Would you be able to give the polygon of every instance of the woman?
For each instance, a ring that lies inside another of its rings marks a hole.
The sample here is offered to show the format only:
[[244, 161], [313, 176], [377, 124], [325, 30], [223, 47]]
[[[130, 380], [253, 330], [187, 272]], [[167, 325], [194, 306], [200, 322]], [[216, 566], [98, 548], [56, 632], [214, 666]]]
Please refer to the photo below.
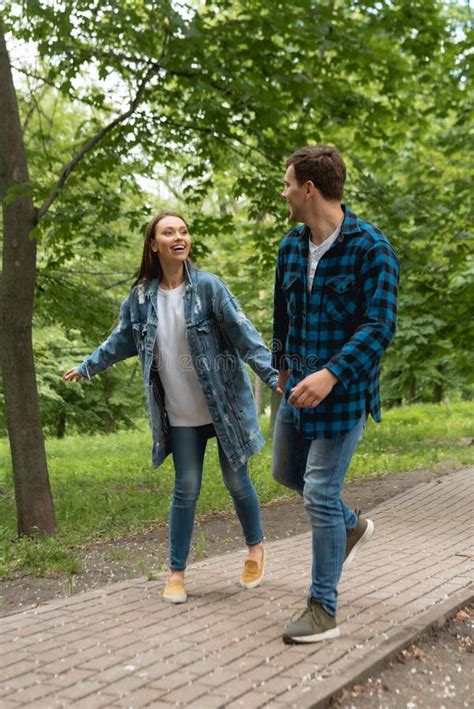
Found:
[[170, 575], [163, 594], [166, 600], [176, 603], [187, 601], [184, 578], [201, 482], [204, 455], [208, 438], [216, 436], [223, 479], [232, 497], [236, 512], [241, 523], [248, 550], [240, 580], [242, 587], [253, 588], [261, 583], [264, 572], [265, 556], [258, 498], [248, 475], [247, 460], [263, 446], [263, 438], [259, 430], [252, 390], [244, 360], [271, 389], [277, 390], [278, 375], [271, 365], [271, 355], [255, 329], [240, 309], [235, 299], [220, 279], [209, 273], [195, 269], [189, 259], [191, 240], [185, 220], [178, 213], [166, 212], [154, 217], [147, 226], [140, 273], [129, 294], [121, 306], [118, 325], [107, 340], [80, 365], [67, 371], [64, 376], [65, 381], [89, 378], [119, 361], [138, 354], [142, 366], [153, 442], [152, 457], [154, 465], [158, 467], [171, 452], [175, 468], [175, 482], [169, 522], [169, 553]]

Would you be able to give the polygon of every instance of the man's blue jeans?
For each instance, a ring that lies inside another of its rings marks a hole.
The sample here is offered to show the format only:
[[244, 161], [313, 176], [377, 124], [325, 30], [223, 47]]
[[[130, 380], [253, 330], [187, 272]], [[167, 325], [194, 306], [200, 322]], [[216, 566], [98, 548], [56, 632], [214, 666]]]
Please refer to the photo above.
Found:
[[[213, 424], [195, 427], [170, 427], [172, 452], [175, 468], [175, 485], [170, 513], [169, 534], [169, 561], [171, 571], [181, 571], [185, 569], [189, 553], [194, 522], [196, 505], [201, 486], [204, 456], [208, 439], [215, 436], [215, 430]], [[224, 482], [232, 498], [236, 512], [242, 527], [246, 544], [250, 546], [260, 543], [263, 539], [263, 534], [260, 517], [259, 501], [254, 487], [248, 475], [247, 463], [240, 467], [237, 471], [233, 470], [218, 441], [218, 452]]]
[[357, 517], [340, 497], [345, 475], [358, 442], [362, 435], [366, 420], [365, 413], [352, 430], [337, 438], [308, 440], [295, 428], [291, 407], [286, 400], [282, 400], [277, 416], [273, 437], [273, 476], [280, 483], [298, 492], [303, 496], [304, 504], [312, 529], [312, 583], [308, 594], [319, 601], [328, 614], [335, 615], [337, 603], [337, 588], [344, 559], [347, 531], [353, 529], [357, 522]]

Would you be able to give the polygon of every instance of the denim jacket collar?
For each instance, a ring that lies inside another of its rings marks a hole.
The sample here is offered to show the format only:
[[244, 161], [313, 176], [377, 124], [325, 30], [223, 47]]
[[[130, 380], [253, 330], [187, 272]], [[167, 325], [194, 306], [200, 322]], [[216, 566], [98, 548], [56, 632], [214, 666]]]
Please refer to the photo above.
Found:
[[[145, 297], [152, 300], [152, 301], [156, 301], [156, 299], [160, 283], [160, 278], [155, 278], [150, 281], [143, 286]], [[194, 286], [195, 288], [196, 282], [195, 269], [189, 264], [185, 261], [184, 261], [186, 289], [187, 291]]]

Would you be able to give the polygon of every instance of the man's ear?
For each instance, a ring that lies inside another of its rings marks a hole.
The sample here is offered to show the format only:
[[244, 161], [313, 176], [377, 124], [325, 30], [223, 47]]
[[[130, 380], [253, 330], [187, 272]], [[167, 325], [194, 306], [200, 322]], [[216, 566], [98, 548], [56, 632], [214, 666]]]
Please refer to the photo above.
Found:
[[314, 184], [311, 180], [307, 180], [305, 184], [306, 192], [305, 190], [305, 195], [307, 199], [309, 198], [313, 198], [318, 190]]

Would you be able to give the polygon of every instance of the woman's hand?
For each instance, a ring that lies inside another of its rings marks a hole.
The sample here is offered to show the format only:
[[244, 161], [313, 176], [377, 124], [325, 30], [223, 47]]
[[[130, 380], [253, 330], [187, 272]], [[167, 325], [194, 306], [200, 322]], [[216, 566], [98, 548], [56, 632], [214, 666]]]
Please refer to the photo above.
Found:
[[79, 371], [78, 367], [73, 367], [64, 373], [63, 378], [66, 381], [78, 381], [83, 378]]
[[278, 375], [279, 375], [277, 393], [283, 395], [285, 391], [286, 383], [290, 373], [290, 372], [289, 368], [288, 370], [279, 370]]

